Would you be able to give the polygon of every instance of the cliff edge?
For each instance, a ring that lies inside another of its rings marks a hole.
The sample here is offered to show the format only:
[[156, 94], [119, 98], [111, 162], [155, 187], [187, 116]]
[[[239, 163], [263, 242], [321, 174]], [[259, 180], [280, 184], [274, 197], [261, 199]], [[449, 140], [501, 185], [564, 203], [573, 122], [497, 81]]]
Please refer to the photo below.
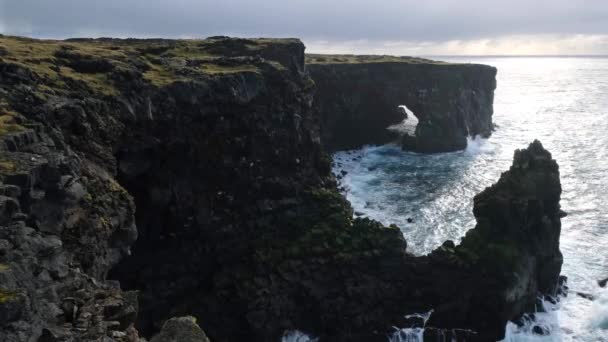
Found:
[[[305, 72], [303, 44], [297, 40], [211, 38], [204, 40], [126, 40], [110, 39], [53, 41], [1, 36], [0, 49], [0, 341], [139, 341], [141, 336], [150, 337], [165, 327], [159, 338], [171, 338], [185, 323], [197, 338], [218, 341], [278, 341], [285, 331], [298, 329], [328, 341], [385, 341], [393, 326], [408, 327], [403, 315], [434, 310], [429, 324], [438, 332], [465, 334], [468, 340], [488, 341], [503, 336], [505, 323], [532, 308], [537, 295], [553, 295], [561, 262], [558, 243], [560, 223], [559, 198], [560, 192], [558, 166], [538, 142], [516, 154], [514, 165], [496, 185], [475, 198], [478, 227], [470, 231], [459, 246], [449, 242], [428, 256], [415, 257], [407, 253], [407, 244], [399, 229], [365, 219], [354, 219], [351, 205], [340, 195], [330, 169], [331, 160], [321, 146], [318, 113], [313, 107], [314, 83]], [[192, 319], [169, 319], [188, 315], [195, 316], [205, 335], [196, 328]]]
[[[319, 112], [322, 142], [326, 149], [333, 151], [358, 148], [366, 144], [382, 144], [401, 139], [404, 149], [427, 153], [456, 151], [466, 148], [467, 136], [489, 136], [493, 129], [492, 119], [494, 91], [496, 87], [496, 68], [484, 65], [448, 63], [408, 57], [340, 55], [308, 55], [306, 67], [316, 84], [314, 109]], [[398, 124], [406, 118], [405, 113], [397, 108], [403, 105], [410, 109], [419, 121], [414, 131], [402, 137], [386, 128]]]

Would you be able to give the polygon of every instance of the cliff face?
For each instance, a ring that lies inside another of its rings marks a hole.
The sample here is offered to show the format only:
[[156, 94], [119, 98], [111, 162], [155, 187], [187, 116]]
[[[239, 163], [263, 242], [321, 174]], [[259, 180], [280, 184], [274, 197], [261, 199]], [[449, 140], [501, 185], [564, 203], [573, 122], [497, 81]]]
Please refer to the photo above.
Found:
[[316, 84], [315, 107], [320, 116], [322, 143], [330, 151], [358, 148], [365, 144], [383, 144], [398, 138], [386, 128], [402, 121], [405, 116], [396, 108], [400, 105], [406, 105], [419, 119], [415, 135], [403, 138], [403, 148], [418, 152], [446, 152], [466, 148], [466, 137], [476, 135], [489, 136], [493, 128], [492, 121], [496, 69], [485, 65], [461, 64], [452, 64], [413, 58], [397, 58], [393, 57], [310, 55], [307, 61], [307, 68]]
[[[538, 142], [516, 155], [514, 166], [497, 184], [476, 198], [477, 225], [458, 247], [448, 243], [428, 256], [413, 258], [399, 229], [365, 219], [354, 219], [350, 204], [338, 193], [327, 154], [321, 148], [317, 113], [313, 108], [314, 83], [303, 71], [304, 47], [298, 40], [247, 40], [218, 37], [200, 41], [138, 40], [99, 40], [43, 41], [0, 36], [0, 176], [0, 341], [58, 341], [77, 340], [138, 341], [138, 334], [152, 335], [172, 316], [194, 315], [211, 341], [277, 341], [285, 330], [299, 329], [330, 341], [384, 341], [393, 326], [407, 326], [403, 314], [435, 310], [430, 321], [435, 329], [472, 329], [478, 333], [456, 331], [483, 342], [502, 335], [506, 321], [533, 307], [537, 294], [553, 294], [559, 272], [559, 177], [556, 164]], [[185, 323], [202, 339], [191, 320], [169, 320], [159, 340], [177, 333], [172, 327]]]

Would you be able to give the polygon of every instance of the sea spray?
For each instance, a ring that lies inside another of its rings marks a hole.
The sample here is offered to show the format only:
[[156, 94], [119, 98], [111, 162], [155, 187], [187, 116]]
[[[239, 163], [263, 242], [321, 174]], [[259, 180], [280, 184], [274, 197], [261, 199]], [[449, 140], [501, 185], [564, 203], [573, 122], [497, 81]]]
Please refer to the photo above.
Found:
[[494, 151], [494, 146], [489, 139], [477, 135], [475, 136], [467, 136], [467, 146], [465, 152], [469, 154], [475, 155], [483, 153], [490, 153]]
[[590, 329], [599, 329], [608, 330], [608, 290], [604, 289], [599, 289], [599, 293], [591, 307], [590, 312], [590, 317], [588, 325]]
[[511, 322], [507, 323], [505, 334], [505, 339], [500, 342], [558, 342], [562, 341], [557, 314], [559, 307], [559, 301], [555, 299], [547, 300], [539, 298], [540, 306], [535, 314], [525, 314], [518, 324]]
[[410, 109], [403, 105], [401, 105], [400, 108], [404, 110], [407, 115], [407, 118], [400, 122], [387, 128], [388, 130], [393, 131], [397, 133], [401, 136], [406, 135], [415, 136], [416, 129], [419, 122], [418, 118]]
[[422, 321], [422, 326], [416, 327], [404, 328], [400, 329], [395, 327], [396, 331], [389, 337], [389, 342], [424, 342], [424, 330], [427, 322], [432, 314], [433, 310], [430, 310], [429, 312], [421, 314], [419, 313], [407, 315], [404, 317], [407, 319], [417, 319]]
[[367, 146], [359, 150], [343, 151], [333, 154], [333, 171], [337, 178], [343, 193], [352, 205], [356, 216], [364, 216], [378, 221], [386, 225], [395, 224], [400, 227], [409, 243], [409, 251], [415, 254], [426, 254], [438, 247], [446, 240], [458, 241], [475, 223], [472, 213], [472, 198], [499, 176], [502, 169], [497, 168], [494, 174], [477, 175], [476, 170], [495, 157], [496, 146], [487, 139], [478, 137], [470, 139], [467, 149], [459, 152], [432, 154], [421, 154], [404, 151], [397, 145]]

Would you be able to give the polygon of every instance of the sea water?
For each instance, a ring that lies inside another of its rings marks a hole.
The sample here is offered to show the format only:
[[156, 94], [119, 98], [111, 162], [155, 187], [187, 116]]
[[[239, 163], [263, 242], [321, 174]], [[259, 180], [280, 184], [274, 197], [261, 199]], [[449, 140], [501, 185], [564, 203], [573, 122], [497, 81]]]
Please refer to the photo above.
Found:
[[[400, 226], [408, 242], [408, 249], [417, 254], [426, 254], [448, 239], [457, 241], [476, 224], [472, 212], [473, 196], [496, 181], [511, 164], [514, 150], [525, 147], [535, 139], [539, 139], [559, 163], [563, 190], [561, 205], [569, 215], [562, 219], [561, 249], [564, 255], [563, 274], [567, 276], [571, 293], [546, 313], [535, 315], [535, 321], [520, 328], [512, 323], [507, 326], [506, 341], [608, 341], [608, 289], [599, 288], [597, 280], [608, 277], [608, 58], [594, 57], [564, 58], [442, 58], [452, 62], [472, 62], [492, 65], [498, 68], [494, 121], [498, 128], [489, 139], [469, 138], [467, 150], [458, 152], [428, 155], [405, 152], [395, 145], [369, 146], [359, 150], [341, 152], [334, 155], [334, 170], [338, 175], [342, 171], [348, 172], [342, 181], [346, 194], [357, 214]], [[540, 324], [551, 334], [543, 336], [537, 335], [530, 328]], [[575, 292], [591, 294], [596, 300], [581, 298]]]

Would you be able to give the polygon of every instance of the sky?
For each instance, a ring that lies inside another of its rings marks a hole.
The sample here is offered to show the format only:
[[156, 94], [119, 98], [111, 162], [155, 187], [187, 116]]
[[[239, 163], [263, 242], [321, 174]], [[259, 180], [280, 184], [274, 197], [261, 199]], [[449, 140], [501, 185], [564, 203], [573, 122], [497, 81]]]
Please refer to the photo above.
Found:
[[200, 38], [216, 35], [251, 37], [299, 37], [307, 45], [307, 52], [412, 55], [566, 55], [608, 54], [608, 0], [331, 0], [47, 0], [0, 0], [0, 32], [4, 34], [49, 38], [88, 37], [135, 37]]

